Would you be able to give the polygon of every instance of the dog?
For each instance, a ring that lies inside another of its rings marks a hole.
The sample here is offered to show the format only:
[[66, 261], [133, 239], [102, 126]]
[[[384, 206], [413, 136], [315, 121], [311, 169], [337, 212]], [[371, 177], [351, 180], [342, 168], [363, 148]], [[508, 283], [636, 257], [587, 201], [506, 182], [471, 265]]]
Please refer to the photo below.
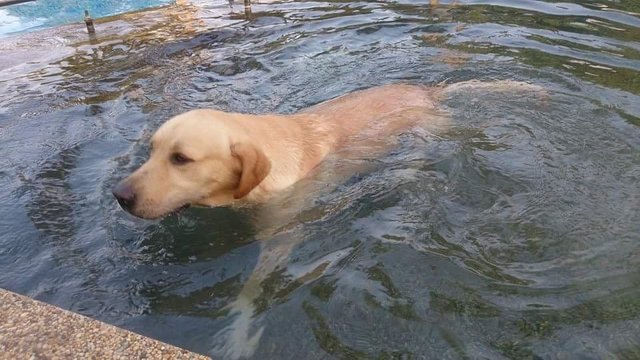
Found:
[[144, 218], [158, 218], [178, 209], [191, 205], [216, 206], [236, 205], [240, 203], [261, 203], [304, 178], [332, 152], [343, 149], [361, 147], [373, 139], [392, 136], [424, 119], [418, 114], [432, 112], [436, 107], [434, 89], [409, 85], [388, 85], [355, 92], [317, 105], [292, 115], [253, 115], [230, 113], [208, 109], [194, 110], [177, 116], [164, 123], [151, 138], [151, 152], [149, 160], [130, 176], [115, 187], [113, 194], [124, 209], [136, 216]]
[[[161, 126], [152, 137], [150, 158], [138, 169], [114, 188], [113, 193], [121, 207], [135, 216], [148, 219], [159, 218], [190, 205], [211, 206], [243, 206], [255, 204], [265, 204], [301, 180], [310, 177], [325, 177], [321, 184], [338, 183], [356, 169], [349, 166], [337, 166], [332, 160], [354, 160], [348, 164], [358, 164], [355, 160], [374, 157], [388, 151], [397, 135], [417, 127], [432, 132], [449, 127], [449, 118], [440, 105], [441, 100], [457, 91], [480, 89], [510, 92], [519, 91], [543, 91], [537, 86], [515, 81], [499, 81], [489, 82], [467, 81], [446, 86], [441, 84], [433, 87], [401, 84], [386, 85], [358, 91], [329, 100], [290, 115], [255, 115], [231, 113], [210, 109], [193, 110], [173, 117]], [[229, 305], [230, 313], [235, 315], [235, 321], [225, 331], [219, 346], [212, 351], [225, 358], [238, 358], [252, 355], [259, 342], [263, 329], [252, 330], [254, 302], [260, 295], [262, 282], [266, 276], [281, 268], [297, 242], [298, 236], [273, 238], [265, 235], [257, 265], [235, 301]], [[299, 204], [275, 202], [278, 211], [263, 209], [258, 228], [284, 225], [307, 199], [298, 196]], [[339, 258], [321, 260], [308, 273], [297, 276], [311, 282], [310, 274], [317, 276]], [[304, 190], [305, 195], [317, 193]], [[274, 218], [276, 212], [282, 216]]]

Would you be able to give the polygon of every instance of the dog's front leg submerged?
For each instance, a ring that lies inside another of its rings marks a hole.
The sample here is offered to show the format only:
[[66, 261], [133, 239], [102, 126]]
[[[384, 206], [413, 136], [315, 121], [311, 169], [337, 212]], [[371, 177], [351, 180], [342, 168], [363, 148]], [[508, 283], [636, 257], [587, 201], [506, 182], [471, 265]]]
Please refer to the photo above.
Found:
[[262, 315], [273, 304], [289, 295], [297, 288], [310, 283], [334, 269], [338, 263], [354, 251], [354, 247], [348, 247], [336, 250], [316, 260], [306, 263], [290, 265], [289, 260], [290, 255], [294, 248], [300, 244], [301, 234], [295, 231], [287, 231], [267, 240], [261, 242], [262, 247], [258, 262], [252, 273], [240, 292], [236, 300], [229, 305], [229, 316], [233, 317], [232, 323], [228, 326], [217, 336], [213, 354], [226, 359], [234, 359], [252, 357], [259, 345], [264, 329], [260, 324]]
[[261, 249], [258, 261], [251, 275], [244, 285], [235, 301], [228, 305], [229, 316], [233, 318], [232, 322], [219, 333], [214, 341], [213, 355], [228, 359], [237, 359], [250, 357], [254, 354], [264, 330], [260, 325], [260, 313], [266, 309], [264, 303], [271, 299], [264, 299], [263, 285], [269, 276], [284, 271], [290, 252], [297, 243], [291, 233], [285, 233], [276, 238], [261, 241]]

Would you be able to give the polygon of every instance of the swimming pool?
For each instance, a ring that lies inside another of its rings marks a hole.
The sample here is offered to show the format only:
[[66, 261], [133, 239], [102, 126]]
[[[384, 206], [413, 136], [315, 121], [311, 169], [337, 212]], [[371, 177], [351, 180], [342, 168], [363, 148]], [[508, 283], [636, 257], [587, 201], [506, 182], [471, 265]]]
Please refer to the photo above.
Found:
[[[34, 46], [43, 56], [0, 69], [0, 272], [0, 286], [218, 359], [242, 352], [256, 359], [396, 358], [489, 359], [640, 358], [640, 17], [637, 2], [596, 0], [571, 2], [472, 0], [428, 6], [422, 1], [306, 1], [254, 4], [252, 21], [228, 12], [226, 2], [201, 1], [197, 6], [176, 7], [114, 19], [112, 34], [103, 29], [94, 42], [83, 32], [49, 30], [0, 41], [0, 57], [9, 45]], [[454, 125], [445, 134], [404, 133], [394, 150], [379, 158], [363, 159], [372, 168], [354, 174], [331, 192], [307, 193], [295, 186], [289, 196], [314, 198], [314, 202], [266, 241], [294, 241], [298, 244], [282, 267], [265, 275], [255, 313], [245, 318], [231, 309], [256, 264], [260, 248], [252, 225], [253, 209], [194, 209], [156, 221], [139, 220], [121, 210], [110, 193], [113, 186], [147, 157], [149, 136], [168, 117], [192, 108], [209, 107], [247, 113], [290, 112], [357, 89], [394, 82], [434, 85], [473, 79], [527, 81], [548, 89], [544, 99], [520, 93], [463, 92], [445, 101]]]
[[139, 0], [129, 1], [107, 0], [102, 1], [82, 0], [38, 0], [38, 1], [9, 6], [0, 8], [0, 36], [50, 27], [73, 22], [82, 22], [84, 18], [84, 9], [88, 10], [93, 18], [115, 15], [126, 12], [175, 3], [175, 0]]

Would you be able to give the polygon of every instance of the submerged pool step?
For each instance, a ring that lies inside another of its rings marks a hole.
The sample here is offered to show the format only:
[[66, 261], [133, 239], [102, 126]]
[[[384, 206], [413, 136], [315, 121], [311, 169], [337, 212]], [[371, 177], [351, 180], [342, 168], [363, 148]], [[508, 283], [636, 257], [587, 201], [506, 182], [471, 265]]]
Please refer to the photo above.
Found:
[[36, 1], [34, 0], [0, 0], [0, 7], [1, 7], [18, 4]]

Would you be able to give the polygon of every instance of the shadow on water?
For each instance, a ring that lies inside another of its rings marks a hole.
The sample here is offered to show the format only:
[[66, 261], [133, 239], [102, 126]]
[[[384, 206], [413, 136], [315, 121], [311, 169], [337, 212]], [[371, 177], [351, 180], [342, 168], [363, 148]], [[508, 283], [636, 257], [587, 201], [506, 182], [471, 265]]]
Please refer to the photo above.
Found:
[[[475, 79], [513, 79], [534, 82], [548, 89], [548, 97], [463, 91], [444, 101], [455, 125], [445, 133], [435, 135], [412, 133], [401, 135], [396, 149], [381, 158], [365, 160], [375, 164], [325, 193], [313, 193], [314, 203], [293, 217], [290, 225], [271, 240], [296, 243], [288, 261], [261, 277], [248, 319], [249, 334], [261, 333], [253, 357], [379, 358], [466, 357], [507, 358], [638, 357], [640, 340], [639, 261], [640, 167], [640, 8], [632, 1], [547, 2], [465, 1], [437, 2], [311, 1], [253, 4], [250, 22], [225, 7], [197, 1], [193, 6], [172, 7], [99, 21], [97, 39], [80, 38], [72, 26], [51, 30], [53, 37], [33, 33], [0, 41], [0, 99], [0, 141], [3, 147], [0, 222], [6, 230], [0, 237], [0, 286], [206, 354], [219, 354], [216, 346], [242, 315], [233, 308], [258, 262], [260, 250], [252, 220], [256, 210], [195, 209], [158, 221], [141, 221], [122, 212], [111, 197], [109, 188], [146, 158], [146, 139], [167, 117], [190, 108], [209, 107], [241, 112], [289, 112], [356, 89], [398, 81], [427, 84]], [[5, 60], [27, 45], [41, 57], [23, 63]], [[309, 196], [298, 186], [292, 196]]]
[[55, 249], [52, 253], [52, 259], [58, 266], [75, 268], [86, 274], [82, 287], [95, 287], [95, 281], [102, 269], [90, 260], [86, 250], [74, 243], [78, 230], [74, 219], [77, 217], [77, 204], [81, 203], [80, 197], [73, 192], [68, 180], [69, 175], [75, 166], [79, 148], [71, 148], [59, 154], [57, 158], [51, 160], [43, 165], [39, 173], [27, 185], [29, 193], [33, 194], [32, 199], [26, 206], [27, 214], [33, 225], [41, 235], [41, 241]]

